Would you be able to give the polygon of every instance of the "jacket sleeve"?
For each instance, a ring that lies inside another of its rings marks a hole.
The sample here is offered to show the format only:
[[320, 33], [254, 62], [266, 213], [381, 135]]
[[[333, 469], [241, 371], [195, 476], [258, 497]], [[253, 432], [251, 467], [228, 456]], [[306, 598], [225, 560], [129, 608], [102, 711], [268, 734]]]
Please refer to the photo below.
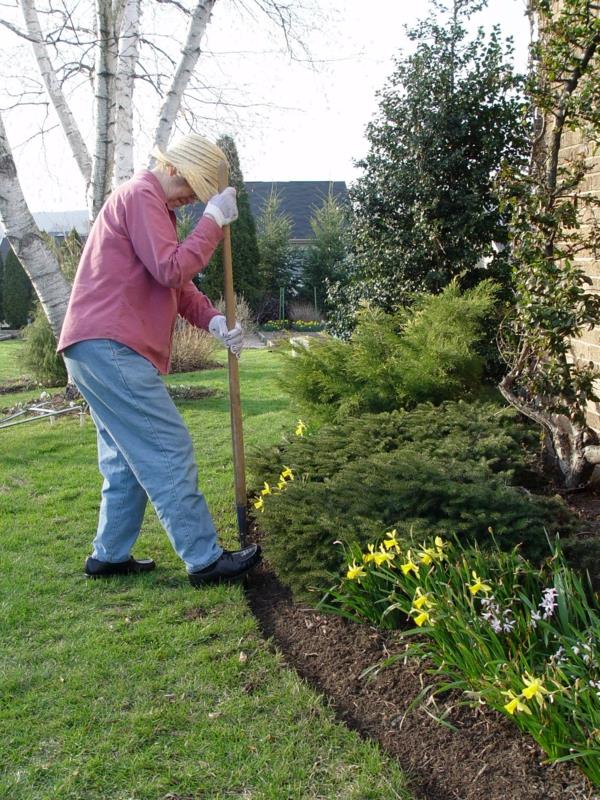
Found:
[[209, 323], [212, 318], [222, 313], [213, 306], [208, 297], [198, 290], [194, 283], [190, 281], [180, 289], [178, 300], [178, 314], [193, 325], [204, 330], [208, 330]]
[[175, 228], [165, 203], [150, 187], [143, 187], [127, 199], [125, 209], [125, 226], [135, 253], [146, 268], [161, 285], [172, 288], [181, 288], [207, 266], [216, 247], [223, 237], [222, 229], [211, 219], [205, 216], [201, 217], [192, 233], [182, 242], [178, 243]]

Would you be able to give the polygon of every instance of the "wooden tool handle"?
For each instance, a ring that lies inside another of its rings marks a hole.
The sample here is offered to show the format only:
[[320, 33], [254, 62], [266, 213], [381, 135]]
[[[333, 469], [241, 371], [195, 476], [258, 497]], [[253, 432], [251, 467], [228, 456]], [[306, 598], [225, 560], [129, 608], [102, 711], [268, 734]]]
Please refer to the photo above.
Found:
[[[242, 547], [245, 545], [247, 530], [246, 497], [245, 464], [238, 359], [229, 349], [228, 352], [229, 385], [234, 474], [235, 480], [235, 495], [240, 543]], [[228, 329], [234, 328], [236, 318], [236, 302], [234, 294], [230, 226], [224, 224], [223, 257], [225, 302], [226, 306], [226, 319]], [[228, 186], [228, 165], [224, 161], [219, 165], [218, 176], [219, 191], [223, 191]]]

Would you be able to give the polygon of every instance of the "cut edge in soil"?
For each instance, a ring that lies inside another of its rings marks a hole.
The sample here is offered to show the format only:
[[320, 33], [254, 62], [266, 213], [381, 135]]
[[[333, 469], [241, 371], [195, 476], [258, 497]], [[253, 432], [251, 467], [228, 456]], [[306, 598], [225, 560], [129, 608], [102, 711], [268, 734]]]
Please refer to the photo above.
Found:
[[[420, 692], [435, 685], [435, 678], [427, 672], [427, 665], [405, 657], [405, 645], [399, 632], [382, 630], [318, 612], [294, 601], [290, 591], [282, 585], [268, 563], [264, 562], [245, 579], [247, 600], [265, 638], [281, 652], [287, 665], [324, 697], [340, 721], [366, 739], [377, 742], [385, 753], [396, 760], [407, 776], [410, 789], [418, 800], [600, 800], [600, 794], [576, 767], [566, 763], [549, 765], [539, 746], [502, 715], [483, 705], [465, 705], [463, 695], [450, 693], [413, 705]], [[364, 678], [363, 672], [390, 656], [396, 656], [394, 663]], [[261, 534], [255, 530], [252, 538], [261, 539]]]

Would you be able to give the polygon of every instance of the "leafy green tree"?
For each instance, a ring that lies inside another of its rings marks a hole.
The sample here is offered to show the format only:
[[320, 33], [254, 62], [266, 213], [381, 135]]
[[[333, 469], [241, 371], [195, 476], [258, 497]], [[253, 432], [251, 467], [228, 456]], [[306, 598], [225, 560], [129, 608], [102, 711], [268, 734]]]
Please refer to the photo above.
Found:
[[345, 259], [348, 249], [348, 230], [347, 211], [336, 199], [330, 191], [321, 206], [315, 209], [310, 224], [315, 237], [309, 248], [303, 279], [303, 292], [310, 301], [315, 297], [318, 307], [323, 309], [325, 305], [327, 281], [333, 282], [342, 279], [344, 272]]
[[[510, 368], [499, 388], [506, 399], [544, 428], [547, 451], [568, 488], [577, 486], [586, 480], [600, 459], [597, 434], [586, 421], [587, 402], [600, 400], [593, 383], [600, 375], [596, 364], [573, 356], [572, 341], [597, 324], [600, 317], [600, 297], [586, 289], [592, 282], [576, 262], [577, 256], [600, 258], [599, 198], [589, 191], [594, 149], [600, 137], [600, 9], [585, 0], [563, 0], [558, 4], [545, 0], [530, 0], [531, 13], [536, 13], [541, 35], [533, 50], [533, 67], [528, 89], [538, 126], [526, 170], [507, 166], [501, 177], [504, 205], [510, 212], [511, 248], [515, 287], [515, 306], [502, 331], [503, 354]], [[560, 162], [565, 132], [579, 129], [589, 149]]]
[[[217, 144], [225, 154], [230, 165], [229, 184], [236, 188], [239, 217], [231, 227], [231, 235], [234, 287], [236, 294], [243, 296], [253, 310], [257, 308], [262, 292], [259, 270], [259, 252], [255, 221], [251, 212], [249, 199], [245, 186], [238, 153], [234, 140], [229, 136], [222, 136], [217, 140]], [[221, 245], [214, 255], [209, 265], [199, 280], [197, 285], [214, 301], [224, 294], [222, 251]]]
[[292, 281], [292, 263], [290, 257], [290, 241], [292, 229], [292, 222], [288, 215], [282, 212], [280, 198], [273, 188], [257, 219], [257, 233], [260, 262], [261, 280], [264, 290], [262, 305], [262, 317], [272, 316], [277, 307], [280, 289], [290, 290]]
[[61, 271], [70, 284], [73, 283], [80, 259], [83, 248], [83, 243], [78, 231], [74, 227], [61, 241], [57, 241], [51, 234], [42, 234], [45, 242], [58, 261]]
[[520, 81], [513, 75], [509, 61], [512, 51], [510, 43], [503, 44], [497, 26], [487, 38], [482, 30], [470, 41], [465, 27], [470, 16], [486, 4], [480, 0], [455, 0], [449, 6], [440, 0], [432, 0], [433, 13], [408, 33], [417, 46], [413, 54], [396, 62], [396, 68], [380, 95], [379, 115], [366, 129], [370, 148], [367, 157], [357, 163], [365, 172], [350, 190], [354, 208], [354, 241], [359, 267], [357, 278], [370, 300], [388, 311], [410, 302], [413, 291], [440, 291], [454, 276], [462, 276], [466, 287], [490, 277], [503, 286], [509, 281], [505, 255], [496, 253], [492, 242], [506, 243], [507, 231], [493, 183], [502, 160], [522, 159], [526, 145], [522, 126], [518, 125], [522, 110], [517, 91]]
[[31, 308], [33, 292], [31, 282], [14, 252], [11, 248], [7, 254], [4, 266], [4, 288], [3, 292], [4, 314], [6, 322], [13, 328], [21, 328], [27, 323]]

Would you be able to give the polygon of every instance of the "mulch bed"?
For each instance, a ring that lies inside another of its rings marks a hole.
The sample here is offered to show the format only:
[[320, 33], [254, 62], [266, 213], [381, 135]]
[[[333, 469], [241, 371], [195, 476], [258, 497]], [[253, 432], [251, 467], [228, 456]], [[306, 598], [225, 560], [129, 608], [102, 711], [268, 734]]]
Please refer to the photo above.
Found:
[[[263, 563], [247, 580], [247, 598], [264, 634], [283, 654], [287, 664], [328, 700], [339, 719], [364, 737], [378, 742], [384, 751], [397, 759], [408, 777], [411, 790], [419, 800], [600, 800], [600, 795], [576, 767], [567, 763], [552, 765], [544, 764], [544, 754], [531, 738], [523, 734], [504, 716], [483, 706], [473, 707], [461, 705], [459, 695], [447, 694], [431, 702], [410, 707], [423, 688], [435, 682], [423, 663], [404, 658], [405, 647], [398, 632], [381, 631], [367, 625], [359, 625], [332, 615], [325, 615], [293, 600], [289, 591], [281, 585], [267, 563]], [[361, 677], [362, 672], [390, 655], [401, 656], [395, 663], [368, 677]], [[577, 495], [577, 506], [585, 505], [582, 497]], [[437, 721], [442, 716], [446, 724]]]

